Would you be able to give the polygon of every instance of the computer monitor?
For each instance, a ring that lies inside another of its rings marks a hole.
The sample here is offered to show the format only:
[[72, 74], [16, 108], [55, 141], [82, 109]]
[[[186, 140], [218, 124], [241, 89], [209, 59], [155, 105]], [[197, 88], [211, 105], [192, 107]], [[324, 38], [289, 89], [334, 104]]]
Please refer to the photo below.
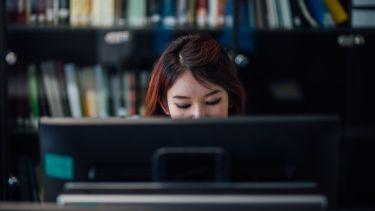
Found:
[[31, 203], [0, 203], [0, 211], [124, 211], [173, 211], [177, 210], [182, 211], [234, 211], [280, 211], [284, 210], [293, 211], [323, 211], [326, 206], [326, 201], [325, 197], [317, 195], [313, 196], [268, 196], [228, 195], [137, 195], [60, 195], [58, 204], [46, 203], [41, 204]]
[[325, 210], [327, 203], [326, 198], [321, 195], [237, 195], [233, 194], [221, 195], [206, 195], [208, 194], [200, 195], [128, 195], [92, 195], [94, 194], [68, 195], [63, 194], [58, 197], [57, 204], [65, 206], [82, 206], [101, 207], [105, 206], [120, 207], [129, 208], [138, 206], [139, 210], [180, 210], [191, 211], [189, 210], [220, 211], [244, 210], [248, 211], [252, 210], [261, 211], [275, 211], [286, 210], [290, 211], [294, 210], [299, 211], [321, 211]]
[[58, 194], [62, 192], [63, 184], [67, 182], [116, 182], [198, 182], [260, 182], [264, 183], [281, 182], [311, 183], [316, 184], [316, 190], [326, 195], [330, 204], [335, 203], [337, 184], [339, 139], [340, 135], [340, 127], [338, 118], [334, 116], [299, 116], [255, 117], [236, 117], [224, 119], [184, 119], [174, 120], [162, 118], [127, 119], [121, 118], [96, 119], [52, 118], [41, 118], [39, 131], [41, 147], [41, 156], [44, 168], [44, 193], [46, 201], [55, 201]]

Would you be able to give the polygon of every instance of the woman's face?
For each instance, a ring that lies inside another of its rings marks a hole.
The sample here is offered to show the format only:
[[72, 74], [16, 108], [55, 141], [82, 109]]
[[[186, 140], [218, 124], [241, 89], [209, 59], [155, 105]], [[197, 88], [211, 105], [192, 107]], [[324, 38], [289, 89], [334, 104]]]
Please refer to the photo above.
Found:
[[167, 91], [167, 102], [168, 108], [164, 108], [164, 111], [173, 118], [193, 118], [216, 117], [228, 117], [228, 109], [229, 105], [228, 94], [226, 90], [220, 86], [209, 82], [205, 82], [204, 86], [197, 81], [192, 75], [191, 71], [185, 71], [176, 81], [171, 88]]

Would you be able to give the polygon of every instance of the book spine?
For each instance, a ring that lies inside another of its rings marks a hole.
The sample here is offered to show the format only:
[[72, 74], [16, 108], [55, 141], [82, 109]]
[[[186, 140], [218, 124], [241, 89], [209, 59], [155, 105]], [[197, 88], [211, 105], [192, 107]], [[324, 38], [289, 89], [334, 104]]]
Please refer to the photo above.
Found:
[[198, 0], [197, 11], [197, 26], [200, 28], [202, 28], [206, 26], [208, 21], [207, 14], [208, 7], [207, 2], [207, 0]]
[[113, 0], [105, 0], [107, 1], [102, 1], [103, 3], [102, 13], [103, 23], [102, 25], [105, 26], [110, 26], [114, 25], [115, 21], [115, 1]]
[[115, 116], [123, 116], [125, 115], [123, 110], [124, 110], [121, 103], [121, 80], [119, 74], [112, 74], [114, 75], [110, 75], [110, 96], [113, 114]]
[[109, 111], [108, 104], [108, 92], [106, 79], [107, 79], [105, 72], [106, 73], [102, 65], [96, 65], [95, 68], [95, 73], [97, 88], [98, 103], [99, 109], [98, 107], [99, 113], [98, 111], [99, 117], [107, 117], [109, 116], [108, 109]]
[[218, 0], [209, 0], [208, 3], [208, 25], [213, 28], [217, 27], [218, 25], [218, 9], [219, 7], [218, 2], [219, 4]]
[[338, 25], [342, 24], [348, 21], [349, 18], [347, 13], [344, 9], [340, 2], [337, 0], [324, 0], [325, 4], [330, 12], [334, 21]]
[[75, 26], [79, 25], [78, 22], [78, 1], [80, 0], [70, 0], [70, 4], [68, 5], [70, 5], [69, 22], [71, 26]]
[[177, 12], [178, 20], [178, 25], [181, 26], [186, 26], [188, 22], [188, 9], [187, 0], [178, 0]]
[[292, 29], [293, 27], [292, 14], [291, 9], [290, 0], [280, 0], [280, 8], [282, 16], [282, 24], [283, 28], [288, 29]]
[[137, 27], [141, 27], [145, 25], [146, 21], [146, 4], [145, 0], [128, 0], [127, 15], [128, 13], [128, 22], [129, 26]]
[[352, 27], [356, 28], [371, 27], [375, 27], [375, 10], [371, 9], [353, 9], [352, 14], [352, 22], [351, 20]]
[[61, 96], [59, 91], [58, 84], [55, 71], [54, 63], [50, 61], [41, 64], [41, 66], [43, 73], [43, 79], [45, 86], [47, 97], [48, 102], [52, 117], [62, 117], [64, 116], [63, 111], [61, 100]]
[[54, 16], [53, 18], [54, 14], [54, 0], [46, 0], [46, 7], [45, 11], [46, 17], [46, 23], [51, 25], [53, 24]]
[[26, 18], [27, 20], [26, 13], [26, 0], [17, 0], [17, 9], [16, 18], [16, 22], [20, 24], [26, 24]]
[[64, 65], [64, 69], [66, 82], [66, 90], [68, 97], [69, 104], [72, 118], [73, 117], [82, 117], [81, 104], [80, 93], [77, 79], [77, 75], [75, 66], [71, 63], [68, 63]]
[[225, 14], [226, 0], [217, 0], [219, 1], [218, 4], [218, 11], [217, 26], [219, 27], [223, 27], [225, 23]]
[[29, 96], [30, 114], [31, 124], [33, 128], [37, 128], [38, 124], [38, 120], [40, 116], [39, 108], [38, 95], [38, 83], [37, 79], [36, 68], [35, 64], [30, 64], [28, 68], [28, 86]]
[[59, 0], [58, 16], [58, 20], [59, 24], [64, 25], [68, 24], [69, 22], [69, 0]]
[[140, 91], [139, 94], [139, 108], [138, 110], [140, 115], [143, 116], [144, 116], [146, 108], [145, 107], [145, 101], [148, 85], [150, 75], [149, 72], [150, 71], [144, 70], [142, 71], [141, 72], [139, 78]]
[[261, 0], [255, 0], [256, 16], [256, 25], [258, 29], [264, 29], [265, 27], [265, 22], [264, 18], [263, 9], [262, 10], [263, 6], [261, 5], [265, 3]]
[[318, 24], [309, 11], [307, 7], [307, 5], [306, 5], [304, 0], [298, 0], [298, 4], [302, 14], [307, 21], [310, 25], [311, 26], [314, 28], [318, 28], [319, 26]]
[[68, 95], [67, 97], [65, 78], [63, 62], [62, 61], [58, 61], [55, 66], [56, 68], [56, 72], [58, 87], [59, 95], [60, 97], [63, 110], [63, 115], [66, 116], [70, 116], [71, 114], [71, 113], [68, 100]]
[[273, 0], [266, 0], [267, 16], [268, 24], [269, 28], [273, 29], [277, 28], [277, 19], [275, 7]]
[[161, 6], [161, 2], [163, 1], [155, 0], [149, 0], [148, 3], [147, 7], [149, 12], [149, 21], [151, 24], [152, 25], [156, 26], [160, 24], [161, 20], [161, 10], [160, 12]]
[[176, 7], [175, 0], [164, 0], [163, 11], [163, 26], [168, 28], [172, 28], [176, 26], [177, 19], [176, 18]]

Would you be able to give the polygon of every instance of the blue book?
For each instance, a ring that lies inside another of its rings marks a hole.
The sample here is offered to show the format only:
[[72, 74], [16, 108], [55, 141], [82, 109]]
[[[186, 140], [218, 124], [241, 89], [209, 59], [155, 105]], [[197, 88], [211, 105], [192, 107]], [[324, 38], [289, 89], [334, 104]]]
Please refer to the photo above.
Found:
[[306, 0], [307, 5], [310, 12], [313, 17], [320, 27], [326, 27], [330, 25], [331, 23], [328, 16], [330, 15], [327, 9], [323, 0]]
[[173, 27], [175, 26], [177, 21], [176, 16], [176, 7], [175, 0], [164, 0], [163, 3], [163, 26], [168, 28]]

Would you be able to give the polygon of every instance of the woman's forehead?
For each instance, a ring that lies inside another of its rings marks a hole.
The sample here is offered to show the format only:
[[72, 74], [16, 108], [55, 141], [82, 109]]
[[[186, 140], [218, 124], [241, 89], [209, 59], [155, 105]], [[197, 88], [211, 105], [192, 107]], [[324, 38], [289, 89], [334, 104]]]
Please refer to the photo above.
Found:
[[183, 94], [188, 95], [192, 95], [203, 94], [203, 95], [208, 92], [219, 89], [219, 90], [223, 90], [224, 89], [220, 86], [211, 82], [207, 81], [203, 81], [204, 83], [203, 85], [202, 81], [197, 81], [192, 74], [191, 71], [185, 71], [175, 82], [172, 86], [168, 91], [168, 94], [174, 95], [177, 94], [181, 95]]

